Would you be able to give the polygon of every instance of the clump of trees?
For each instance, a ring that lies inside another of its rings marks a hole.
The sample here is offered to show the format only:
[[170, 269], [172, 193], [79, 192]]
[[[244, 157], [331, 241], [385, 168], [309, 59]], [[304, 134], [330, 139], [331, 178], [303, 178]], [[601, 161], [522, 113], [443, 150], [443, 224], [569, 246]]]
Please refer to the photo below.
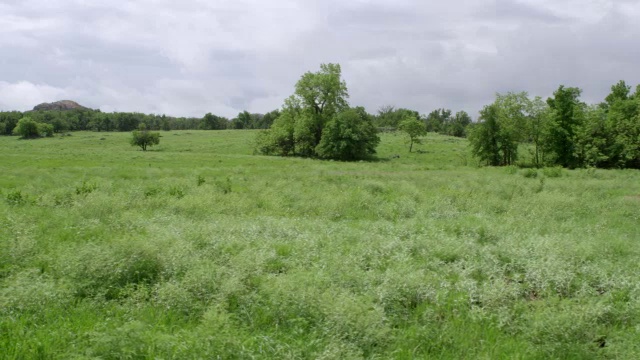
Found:
[[427, 132], [434, 132], [449, 136], [464, 137], [467, 135], [466, 129], [472, 122], [471, 116], [464, 111], [460, 111], [454, 114], [450, 109], [438, 109], [431, 112], [427, 115], [422, 115], [417, 111], [404, 108], [396, 108], [392, 106], [384, 106], [379, 109], [374, 121], [376, 125], [381, 129], [390, 131], [399, 129], [401, 123], [408, 118], [415, 118], [423, 122]]
[[424, 119], [425, 124], [427, 131], [439, 133], [445, 135], [459, 137], [466, 137], [467, 133], [467, 128], [472, 122], [472, 120], [468, 113], [464, 111], [460, 111], [453, 114], [451, 110], [447, 109], [437, 109], [428, 114]]
[[348, 94], [346, 83], [341, 79], [341, 69], [339, 64], [322, 64], [320, 71], [314, 73], [310, 72], [305, 73], [296, 84], [294, 94], [287, 99], [271, 128], [260, 133], [256, 141], [256, 152], [268, 155], [317, 157], [327, 159], [350, 160], [364, 159], [373, 155], [380, 140], [371, 116], [361, 107], [351, 108], [347, 102]]
[[148, 147], [158, 145], [160, 141], [160, 134], [157, 132], [152, 132], [146, 129], [146, 125], [143, 123], [139, 125], [139, 129], [132, 132], [132, 137], [130, 141], [130, 145], [140, 147], [144, 151], [146, 151]]
[[33, 120], [29, 117], [22, 117], [16, 124], [16, 125], [12, 131], [14, 135], [19, 135], [23, 139], [30, 139], [42, 137], [49, 137], [53, 136], [53, 126], [49, 124], [39, 123]]
[[533, 166], [556, 165], [571, 168], [590, 166], [604, 168], [640, 168], [640, 85], [632, 94], [631, 89], [623, 80], [611, 87], [611, 93], [599, 105], [588, 105], [580, 100], [581, 88], [560, 86], [545, 102], [540, 97], [530, 98], [526, 92], [517, 93], [497, 94], [494, 102], [484, 107], [480, 114], [479, 122], [473, 126], [469, 137], [473, 153], [482, 161], [488, 165], [498, 166], [515, 164], [518, 159], [518, 151], [521, 144], [529, 144], [532, 149]]

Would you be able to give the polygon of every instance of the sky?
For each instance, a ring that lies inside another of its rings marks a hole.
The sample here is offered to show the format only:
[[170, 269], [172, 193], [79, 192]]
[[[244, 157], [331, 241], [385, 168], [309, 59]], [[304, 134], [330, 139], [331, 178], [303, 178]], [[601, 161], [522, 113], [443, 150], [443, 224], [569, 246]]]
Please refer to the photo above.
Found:
[[640, 81], [640, 0], [335, 0], [135, 0], [0, 0], [0, 110], [26, 110], [40, 103], [67, 99], [104, 111], [131, 111], [159, 114], [201, 117], [208, 112], [232, 118], [242, 111], [264, 113], [281, 107], [285, 98], [293, 94], [296, 81], [307, 71], [318, 71], [321, 63], [340, 63], [352, 106], [363, 106], [372, 114], [385, 105], [413, 109], [425, 114], [437, 108], [468, 111], [475, 119], [480, 108], [492, 102], [496, 93], [527, 91], [532, 96], [550, 97], [560, 84], [582, 88], [584, 102], [600, 103], [617, 81], [622, 80], [635, 87]]

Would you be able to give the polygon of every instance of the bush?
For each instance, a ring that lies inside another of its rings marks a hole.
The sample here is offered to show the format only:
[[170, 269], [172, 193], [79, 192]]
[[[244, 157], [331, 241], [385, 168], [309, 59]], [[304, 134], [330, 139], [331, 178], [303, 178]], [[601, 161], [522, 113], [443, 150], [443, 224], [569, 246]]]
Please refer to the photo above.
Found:
[[363, 159], [376, 153], [375, 149], [380, 141], [375, 127], [370, 117], [363, 108], [359, 107], [354, 109], [350, 109], [340, 113], [331, 121], [327, 124], [322, 133], [322, 137], [319, 144], [316, 148], [316, 152], [320, 157], [341, 160], [352, 160]]
[[53, 125], [44, 123], [38, 123], [37, 125], [40, 136], [47, 137], [53, 137], [54, 133], [54, 129]]
[[40, 137], [40, 130], [39, 126], [40, 124], [33, 120], [29, 117], [24, 117], [19, 120], [16, 126], [13, 130], [13, 135], [19, 135], [22, 139], [27, 139]]
[[140, 124], [139, 129], [132, 132], [132, 138], [130, 142], [132, 146], [139, 146], [143, 151], [147, 151], [147, 147], [159, 144], [159, 140], [160, 134], [156, 132], [149, 132], [146, 128], [145, 124]]

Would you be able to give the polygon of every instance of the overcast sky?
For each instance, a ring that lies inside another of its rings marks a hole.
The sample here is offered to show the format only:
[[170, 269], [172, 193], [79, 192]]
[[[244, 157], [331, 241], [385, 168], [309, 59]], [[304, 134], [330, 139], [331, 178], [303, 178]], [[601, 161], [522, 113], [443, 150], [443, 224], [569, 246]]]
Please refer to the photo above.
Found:
[[480, 107], [491, 102], [496, 92], [527, 91], [532, 95], [549, 96], [561, 84], [583, 88], [583, 100], [592, 103], [601, 101], [614, 83], [622, 79], [634, 86], [640, 82], [640, 0], [292, 0], [129, 0], [0, 0], [0, 110], [27, 110], [39, 103], [67, 99], [105, 111], [133, 111], [180, 116], [202, 116], [208, 112], [233, 118], [241, 110], [264, 113], [280, 107], [284, 99], [293, 93], [294, 84], [305, 71], [317, 71], [322, 62], [340, 63], [349, 90], [351, 105], [364, 105], [372, 113], [383, 105], [411, 108], [426, 113], [439, 107], [468, 111], [475, 118]]

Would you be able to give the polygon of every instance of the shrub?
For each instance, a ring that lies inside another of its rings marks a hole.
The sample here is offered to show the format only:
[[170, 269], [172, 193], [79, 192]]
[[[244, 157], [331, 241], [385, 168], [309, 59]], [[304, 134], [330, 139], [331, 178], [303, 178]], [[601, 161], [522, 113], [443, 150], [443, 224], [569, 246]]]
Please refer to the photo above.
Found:
[[159, 140], [160, 134], [156, 132], [149, 132], [146, 128], [146, 124], [140, 124], [139, 129], [132, 132], [132, 137], [130, 141], [132, 146], [139, 146], [143, 151], [147, 151], [147, 147], [159, 144]]
[[22, 139], [27, 139], [40, 137], [39, 123], [33, 120], [29, 117], [24, 117], [19, 120], [16, 126], [13, 130], [13, 135], [19, 135]]
[[350, 109], [343, 112], [334, 117], [334, 119], [327, 124], [322, 133], [322, 137], [320, 142], [316, 149], [317, 154], [322, 158], [326, 158], [342, 160], [355, 160], [365, 158], [375, 153], [375, 149], [380, 141], [376, 130], [370, 117], [363, 108], [359, 107], [354, 109]]
[[44, 123], [38, 123], [37, 125], [40, 136], [47, 137], [53, 137], [54, 133], [54, 129], [53, 125]]

